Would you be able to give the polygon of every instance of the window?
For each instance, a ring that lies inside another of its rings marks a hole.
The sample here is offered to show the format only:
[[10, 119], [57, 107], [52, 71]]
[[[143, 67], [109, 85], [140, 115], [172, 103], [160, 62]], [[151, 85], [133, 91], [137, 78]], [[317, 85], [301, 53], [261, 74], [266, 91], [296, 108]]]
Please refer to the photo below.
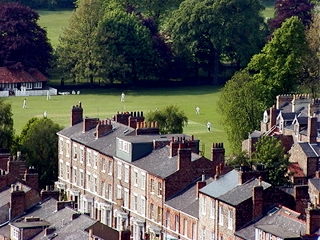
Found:
[[90, 173], [87, 173], [86, 178], [86, 190], [87, 188], [90, 192], [90, 182], [91, 178], [90, 180], [91, 176]]
[[80, 186], [83, 187], [84, 185], [84, 174], [83, 170], [80, 170]]
[[143, 195], [141, 198], [141, 211], [140, 212], [143, 217], [145, 214], [145, 198]]
[[215, 217], [215, 201], [213, 200], [211, 200], [210, 214], [210, 218], [214, 219]]
[[195, 240], [197, 236], [197, 232], [196, 223], [193, 223], [192, 226], [192, 239]]
[[146, 176], [144, 172], [142, 173], [141, 174], [141, 189], [144, 190], [145, 188]]
[[107, 188], [108, 193], [107, 191], [108, 195], [107, 198], [110, 200], [112, 200], [112, 185], [110, 184], [108, 184], [108, 190]]
[[134, 170], [134, 177], [133, 175], [134, 182], [134, 186], [137, 187], [138, 185], [138, 171], [136, 170]]
[[228, 229], [232, 230], [233, 228], [233, 214], [232, 210], [228, 209]]
[[166, 227], [170, 228], [170, 213], [168, 210], [166, 213]]
[[157, 217], [157, 222], [161, 222], [162, 220], [162, 208], [158, 206]]
[[73, 167], [73, 183], [76, 184], [77, 184], [77, 168], [75, 167]]
[[155, 189], [154, 182], [155, 182], [154, 179], [151, 179], [150, 185], [151, 184], [150, 190], [151, 188], [151, 193], [154, 193], [154, 187]]
[[98, 153], [95, 152], [93, 155], [93, 164], [94, 168], [97, 168], [98, 162]]
[[126, 175], [124, 177], [124, 181], [128, 183], [129, 181], [129, 166], [127, 165], [125, 165], [124, 171], [125, 169], [124, 173]]
[[118, 176], [117, 174], [118, 179], [121, 179], [121, 174], [122, 170], [121, 172], [122, 168], [122, 163], [120, 162], [118, 162]]
[[219, 235], [218, 238], [218, 240], [223, 240], [223, 236], [221, 235]]
[[104, 158], [103, 157], [101, 163], [102, 167], [101, 165], [102, 170], [100, 171], [105, 172], [106, 168], [106, 159]]
[[113, 163], [110, 159], [108, 162], [108, 174], [111, 175], [112, 175], [113, 169]]
[[124, 188], [124, 200], [123, 204], [125, 208], [129, 208], [129, 189]]
[[152, 202], [150, 205], [150, 219], [153, 219], [154, 213], [154, 205]]
[[175, 215], [175, 231], [178, 232], [179, 232], [179, 216], [177, 215]]
[[210, 240], [215, 240], [215, 234], [216, 233], [212, 232], [210, 234]]
[[134, 193], [133, 204], [133, 209], [134, 211], [138, 211], [138, 195]]
[[75, 144], [73, 144], [72, 155], [74, 160], [78, 159], [77, 158], [77, 145]]
[[223, 226], [223, 207], [221, 206], [219, 206], [219, 225]]
[[84, 150], [81, 146], [80, 148], [80, 162], [83, 163], [84, 159]]
[[70, 166], [68, 162], [66, 165], [66, 180], [70, 180]]
[[34, 82], [33, 85], [34, 83], [34, 88], [37, 89], [41, 89], [42, 87], [42, 82]]
[[63, 140], [61, 137], [59, 140], [59, 153], [62, 154], [63, 154]]
[[129, 153], [129, 147], [130, 143], [122, 140], [120, 138], [119, 140], [119, 149], [127, 153]]
[[158, 195], [161, 196], [162, 194], [162, 182], [158, 182]]
[[262, 240], [263, 232], [261, 229], [257, 229], [256, 227], [255, 232], [255, 239], [258, 240]]
[[89, 149], [87, 152], [87, 166], [91, 166], [91, 152]]
[[19, 239], [19, 230], [16, 228], [11, 227], [13, 228], [13, 239]]
[[59, 162], [59, 175], [62, 179], [63, 177], [63, 160], [60, 159]]
[[94, 175], [94, 192], [97, 193], [98, 191], [98, 183], [97, 176]]
[[117, 199], [122, 199], [122, 186], [118, 185], [117, 188]]
[[70, 143], [71, 142], [67, 141], [66, 148], [66, 157], [70, 157]]
[[106, 182], [105, 181], [101, 181], [101, 196], [105, 197], [106, 195]]
[[28, 82], [27, 83], [23, 83], [20, 85], [27, 88], [25, 89], [32, 89], [32, 83]]
[[206, 234], [206, 230], [204, 226], [201, 230], [201, 240], [205, 240]]
[[206, 213], [206, 198], [203, 196], [202, 195], [201, 202], [201, 211], [202, 215], [205, 215]]
[[184, 219], [184, 224], [183, 231], [183, 235], [185, 235], [186, 237], [187, 233], [187, 219]]

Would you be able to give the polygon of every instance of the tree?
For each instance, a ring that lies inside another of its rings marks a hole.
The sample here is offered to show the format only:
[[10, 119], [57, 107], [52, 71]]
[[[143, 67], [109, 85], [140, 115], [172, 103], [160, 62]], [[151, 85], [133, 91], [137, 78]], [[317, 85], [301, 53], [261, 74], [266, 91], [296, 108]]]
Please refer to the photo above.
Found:
[[14, 137], [14, 130], [13, 125], [12, 112], [11, 105], [8, 103], [4, 102], [4, 100], [0, 99], [0, 145], [0, 149], [11, 149]]
[[281, 25], [285, 20], [294, 16], [296, 16], [302, 21], [303, 25], [307, 27], [308, 26], [312, 23], [312, 11], [315, 5], [312, 0], [279, 0], [275, 1], [275, 18], [270, 20], [270, 27], [272, 31], [276, 29], [281, 27]]
[[[133, 13], [127, 13], [120, 8], [108, 9], [99, 25], [98, 33], [97, 33], [99, 45], [101, 46], [99, 53], [103, 56], [108, 56], [110, 61], [105, 61], [103, 66], [105, 71], [111, 73], [113, 78], [119, 80], [124, 83], [129, 83], [136, 84], [138, 80], [147, 78], [153, 75], [156, 54], [153, 48], [149, 29], [142, 24], [138, 16]], [[117, 60], [121, 60], [113, 69], [108, 66], [109, 64], [113, 66]], [[121, 74], [114, 74], [119, 72]]]
[[248, 69], [256, 71], [253, 78], [266, 88], [265, 89], [264, 95], [268, 108], [272, 105], [277, 95], [290, 93], [295, 90], [300, 77], [302, 76], [303, 70], [302, 62], [308, 51], [308, 46], [307, 44], [303, 25], [297, 16], [288, 19], [282, 24], [281, 28], [275, 30], [273, 38], [266, 44], [260, 53], [253, 56], [248, 66]]
[[58, 57], [58, 67], [66, 74], [70, 74], [77, 79], [88, 78], [91, 86], [93, 88], [94, 77], [98, 77], [100, 73], [99, 71], [102, 63], [96, 58], [95, 54], [99, 51], [96, 39], [96, 33], [98, 25], [104, 14], [104, 8], [101, 0], [78, 0], [76, 3], [77, 7], [72, 14], [69, 20], [69, 24], [67, 28], [65, 28], [60, 38], [56, 53]]
[[186, 0], [180, 4], [179, 9], [175, 10], [169, 18], [166, 30], [172, 38], [173, 44], [173, 49], [178, 53], [184, 54], [192, 58], [192, 61], [202, 66], [209, 65], [209, 76], [212, 69], [214, 73], [214, 84], [218, 84], [219, 66], [222, 56], [227, 61], [236, 61], [240, 66], [245, 66], [253, 54], [258, 53], [264, 42], [264, 19], [260, 13], [264, 9], [259, 0]]
[[305, 92], [312, 92], [312, 98], [317, 98], [320, 91], [320, 37], [319, 39], [320, 31], [320, 17], [318, 13], [313, 13], [313, 20], [311, 25], [306, 31], [306, 37], [309, 48], [309, 50], [303, 60], [303, 65], [304, 69], [303, 74], [302, 80], [301, 78], [302, 92], [305, 90]]
[[54, 123], [51, 119], [45, 118], [40, 119], [38, 118], [31, 118], [22, 131], [20, 137], [20, 148], [26, 159], [27, 166], [34, 166], [38, 170], [40, 181], [39, 187], [43, 188], [47, 185], [52, 185], [57, 178], [58, 174], [58, 151], [57, 144], [58, 138], [56, 134], [61, 128], [58, 124]]
[[161, 135], [162, 134], [182, 133], [183, 131], [183, 127], [187, 124], [188, 120], [187, 116], [185, 114], [182, 110], [180, 110], [178, 106], [174, 105], [170, 105], [160, 110], [156, 110], [148, 113], [146, 117], [147, 121], [149, 121], [158, 122]]
[[21, 63], [27, 70], [31, 68], [38, 68], [41, 72], [45, 73], [50, 66], [50, 60], [52, 48], [47, 37], [46, 31], [40, 27], [37, 23], [39, 16], [36, 12], [29, 7], [25, 7], [19, 3], [2, 3], [0, 5], [0, 66], [9, 66]]
[[218, 109], [221, 115], [221, 119], [229, 141], [234, 152], [239, 152], [241, 149], [241, 142], [248, 137], [248, 133], [249, 133], [260, 127], [260, 120], [263, 112], [266, 106], [261, 98], [264, 87], [260, 85], [255, 81], [253, 80], [248, 71], [245, 70], [237, 72], [225, 85], [222, 89], [218, 102]]
[[242, 151], [240, 152], [235, 154], [228, 157], [227, 162], [227, 164], [230, 164], [233, 168], [237, 168], [241, 166], [252, 167], [250, 166], [254, 163], [253, 162], [249, 157], [247, 152], [246, 151]]
[[290, 164], [289, 159], [289, 155], [286, 155], [283, 147], [281, 141], [273, 137], [266, 136], [262, 136], [254, 146], [256, 150], [254, 156], [256, 163], [262, 164], [267, 172], [267, 177], [266, 181], [275, 186], [284, 185], [289, 184], [288, 171], [288, 167]]

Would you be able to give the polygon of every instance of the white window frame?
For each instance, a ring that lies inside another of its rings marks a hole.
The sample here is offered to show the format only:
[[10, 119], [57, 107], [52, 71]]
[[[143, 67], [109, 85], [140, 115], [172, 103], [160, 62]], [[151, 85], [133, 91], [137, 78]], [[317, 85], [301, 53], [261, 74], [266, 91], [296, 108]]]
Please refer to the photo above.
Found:
[[118, 199], [122, 199], [122, 186], [121, 185], [117, 185], [117, 193], [116, 198]]
[[186, 218], [184, 218], [183, 226], [184, 224], [183, 231], [183, 235], [187, 236], [187, 228], [188, 222]]
[[69, 181], [70, 181], [70, 169], [71, 171], [70, 167], [70, 163], [68, 162], [66, 162], [66, 180]]
[[123, 205], [123, 207], [128, 209], [129, 207], [129, 189], [125, 188], [124, 187], [123, 195], [124, 193], [123, 202], [124, 207]]
[[91, 160], [92, 156], [91, 158], [92, 153], [90, 149], [87, 149], [86, 156], [86, 160], [87, 166], [91, 166], [91, 162], [92, 158]]
[[66, 157], [70, 158], [68, 157], [70, 157], [70, 153], [71, 149], [70, 150], [71, 146], [70, 142], [68, 139], [66, 142]]
[[129, 165], [124, 165], [124, 182], [128, 183], [129, 181]]
[[119, 147], [118, 145], [119, 150], [123, 151], [127, 153], [129, 153], [130, 149], [130, 143], [121, 139], [119, 139]]
[[98, 179], [97, 175], [93, 174], [93, 191], [96, 193], [98, 193]]
[[134, 169], [133, 176], [133, 182], [135, 187], [138, 187], [138, 170], [136, 169]]
[[59, 154], [61, 154], [62, 156], [63, 152], [64, 140], [61, 136], [59, 139]]
[[105, 173], [106, 171], [106, 159], [104, 156], [101, 161], [101, 170], [102, 168], [101, 172]]
[[84, 171], [81, 169], [79, 169], [80, 174], [79, 178], [80, 176], [80, 183], [79, 183], [81, 187], [84, 187]]
[[104, 197], [105, 197], [106, 189], [106, 182], [105, 181], [101, 181], [101, 196]]
[[42, 87], [42, 82], [34, 82], [33, 85], [34, 89], [41, 89]]
[[76, 162], [77, 158], [77, 145], [74, 143], [73, 142], [72, 149], [72, 156], [73, 160], [75, 160]]
[[223, 206], [219, 205], [219, 225], [222, 226], [223, 226], [224, 217], [223, 212]]
[[229, 230], [233, 230], [233, 211], [230, 209], [228, 209], [228, 228]]
[[211, 219], [215, 219], [215, 201], [213, 200], [211, 200], [210, 203], [211, 204], [210, 209], [210, 217]]
[[122, 164], [119, 160], [118, 162], [117, 177], [120, 181], [122, 177]]
[[112, 200], [112, 196], [113, 194], [112, 189], [112, 185], [111, 184], [107, 184], [108, 197], [106, 197], [110, 200]]
[[113, 161], [112, 160], [108, 160], [108, 175], [110, 175], [111, 176], [113, 172]]
[[96, 170], [98, 166], [98, 153], [97, 152], [93, 152], [93, 166]]
[[63, 160], [61, 159], [59, 159], [59, 176], [62, 178], [64, 178], [64, 170], [63, 172], [64, 167]]
[[133, 193], [133, 211], [137, 212], [138, 210], [138, 194], [137, 193]]
[[145, 209], [146, 205], [145, 207], [146, 202], [146, 198], [143, 196], [141, 196], [141, 200], [140, 213], [142, 216], [145, 216], [146, 210], [145, 212], [146, 208]]
[[141, 184], [141, 189], [144, 190], [145, 190], [146, 180], [146, 173], [145, 172], [141, 172], [141, 182], [140, 180]]
[[80, 145], [80, 153], [79, 151], [80, 157], [80, 163], [83, 163], [84, 159], [84, 147], [81, 147]]
[[206, 197], [202, 195], [201, 200], [201, 213], [202, 215], [206, 215]]
[[91, 174], [92, 173], [88, 172], [86, 174], [86, 189], [90, 191], [91, 191]]
[[75, 183], [73, 184], [78, 185], [77, 182], [77, 168], [78, 167], [74, 166], [72, 168], [72, 183]]

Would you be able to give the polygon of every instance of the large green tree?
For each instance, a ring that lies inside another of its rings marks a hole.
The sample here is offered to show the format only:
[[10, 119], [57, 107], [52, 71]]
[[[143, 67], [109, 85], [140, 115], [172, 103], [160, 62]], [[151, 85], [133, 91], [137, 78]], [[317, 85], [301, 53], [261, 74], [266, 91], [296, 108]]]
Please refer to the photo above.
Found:
[[182, 133], [183, 131], [183, 127], [187, 124], [188, 120], [187, 116], [185, 114], [178, 106], [174, 105], [170, 105], [162, 109], [153, 111], [148, 113], [146, 117], [147, 121], [154, 121], [158, 122], [159, 126], [159, 129], [161, 134]]
[[308, 45], [307, 43], [303, 25], [297, 16], [288, 19], [282, 24], [281, 28], [276, 29], [274, 32], [273, 38], [266, 44], [260, 53], [253, 56], [248, 66], [249, 69], [256, 71], [254, 75], [255, 80], [266, 87], [264, 95], [268, 106], [272, 105], [277, 95], [290, 93], [295, 90], [298, 82], [303, 73], [303, 67], [302, 63], [304, 58], [308, 52]]
[[256, 0], [185, 0], [180, 5], [178, 9], [173, 12], [166, 27], [166, 30], [172, 38], [173, 43], [173, 47], [177, 53], [184, 54], [192, 59], [192, 61], [203, 66], [207, 65], [210, 73], [213, 69], [214, 75], [214, 84], [218, 84], [219, 66], [221, 59], [237, 62], [240, 66], [245, 66], [253, 54], [258, 53], [264, 43], [265, 31], [264, 33], [265, 25], [261, 12], [264, 8], [260, 1]]
[[254, 154], [254, 157], [257, 164], [262, 164], [267, 172], [267, 177], [266, 181], [270, 183], [275, 186], [284, 185], [288, 184], [289, 180], [288, 176], [289, 156], [285, 154], [284, 147], [282, 147], [282, 143], [277, 139], [273, 137], [266, 136], [262, 136], [254, 146], [256, 150]]
[[4, 100], [0, 98], [0, 149], [11, 149], [14, 137], [14, 130], [13, 125], [12, 112], [11, 105], [8, 103], [4, 102]]
[[7, 3], [1, 2], [0, 5], [0, 66], [11, 66], [13, 65], [22, 66], [26, 69], [34, 68], [38, 68], [41, 72], [45, 73], [50, 66], [50, 61], [52, 48], [47, 37], [46, 31], [38, 25], [39, 15], [29, 7], [24, 6], [19, 3], [13, 3], [11, 2]]
[[[109, 72], [111, 76], [115, 80], [119, 80], [124, 83], [130, 83], [135, 84], [138, 80], [147, 78], [152, 76], [153, 70], [156, 60], [156, 53], [152, 45], [151, 34], [148, 28], [142, 24], [138, 16], [133, 13], [127, 13], [120, 8], [116, 8], [107, 10], [99, 26], [98, 33], [98, 41], [100, 48], [100, 52], [101, 56], [108, 56], [109, 59], [103, 63], [104, 71]], [[115, 65], [118, 61], [119, 65]]]
[[99, 76], [100, 72], [101, 61], [96, 57], [96, 53], [99, 51], [96, 39], [97, 29], [98, 25], [104, 14], [104, 8], [101, 0], [79, 0], [75, 3], [77, 7], [72, 14], [69, 20], [69, 24], [67, 28], [65, 28], [60, 38], [56, 53], [58, 57], [58, 67], [63, 74], [67, 77], [71, 76], [80, 79], [86, 78], [90, 80], [91, 87], [93, 87], [94, 77]]
[[231, 144], [233, 151], [238, 152], [241, 150], [241, 142], [249, 136], [247, 134], [259, 128], [260, 120], [263, 112], [266, 107], [262, 98], [261, 98], [264, 87], [252, 79], [251, 75], [245, 70], [237, 73], [226, 83], [221, 92], [218, 103], [218, 109], [221, 115], [221, 120], [224, 126], [225, 132], [226, 130], [228, 140]]
[[58, 139], [56, 134], [61, 128], [58, 124], [54, 123], [51, 119], [45, 118], [40, 119], [38, 118], [31, 118], [22, 131], [20, 137], [20, 148], [26, 159], [27, 166], [34, 166], [38, 170], [40, 181], [39, 187], [43, 188], [47, 185], [51, 185], [57, 180], [58, 172], [58, 150], [57, 143]]

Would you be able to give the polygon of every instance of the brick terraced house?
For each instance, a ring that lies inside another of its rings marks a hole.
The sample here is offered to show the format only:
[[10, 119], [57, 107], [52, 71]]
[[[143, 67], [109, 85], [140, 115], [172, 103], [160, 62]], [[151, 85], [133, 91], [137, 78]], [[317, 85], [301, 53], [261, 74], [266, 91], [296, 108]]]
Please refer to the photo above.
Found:
[[165, 202], [204, 174], [208, 176], [215, 176], [216, 167], [224, 165], [224, 152], [223, 144], [213, 144], [211, 160], [199, 155], [199, 141], [190, 136], [183, 134], [171, 134], [161, 135], [156, 123], [145, 123], [142, 112], [118, 113], [111, 119], [83, 118], [83, 111], [81, 103], [71, 108], [71, 125], [58, 133], [59, 139], [59, 175], [56, 187], [65, 193], [68, 199], [74, 201], [78, 210], [84, 212], [106, 224], [121, 231], [130, 228], [133, 239], [149, 238], [154, 239], [163, 238], [163, 227], [167, 221], [164, 210]]

